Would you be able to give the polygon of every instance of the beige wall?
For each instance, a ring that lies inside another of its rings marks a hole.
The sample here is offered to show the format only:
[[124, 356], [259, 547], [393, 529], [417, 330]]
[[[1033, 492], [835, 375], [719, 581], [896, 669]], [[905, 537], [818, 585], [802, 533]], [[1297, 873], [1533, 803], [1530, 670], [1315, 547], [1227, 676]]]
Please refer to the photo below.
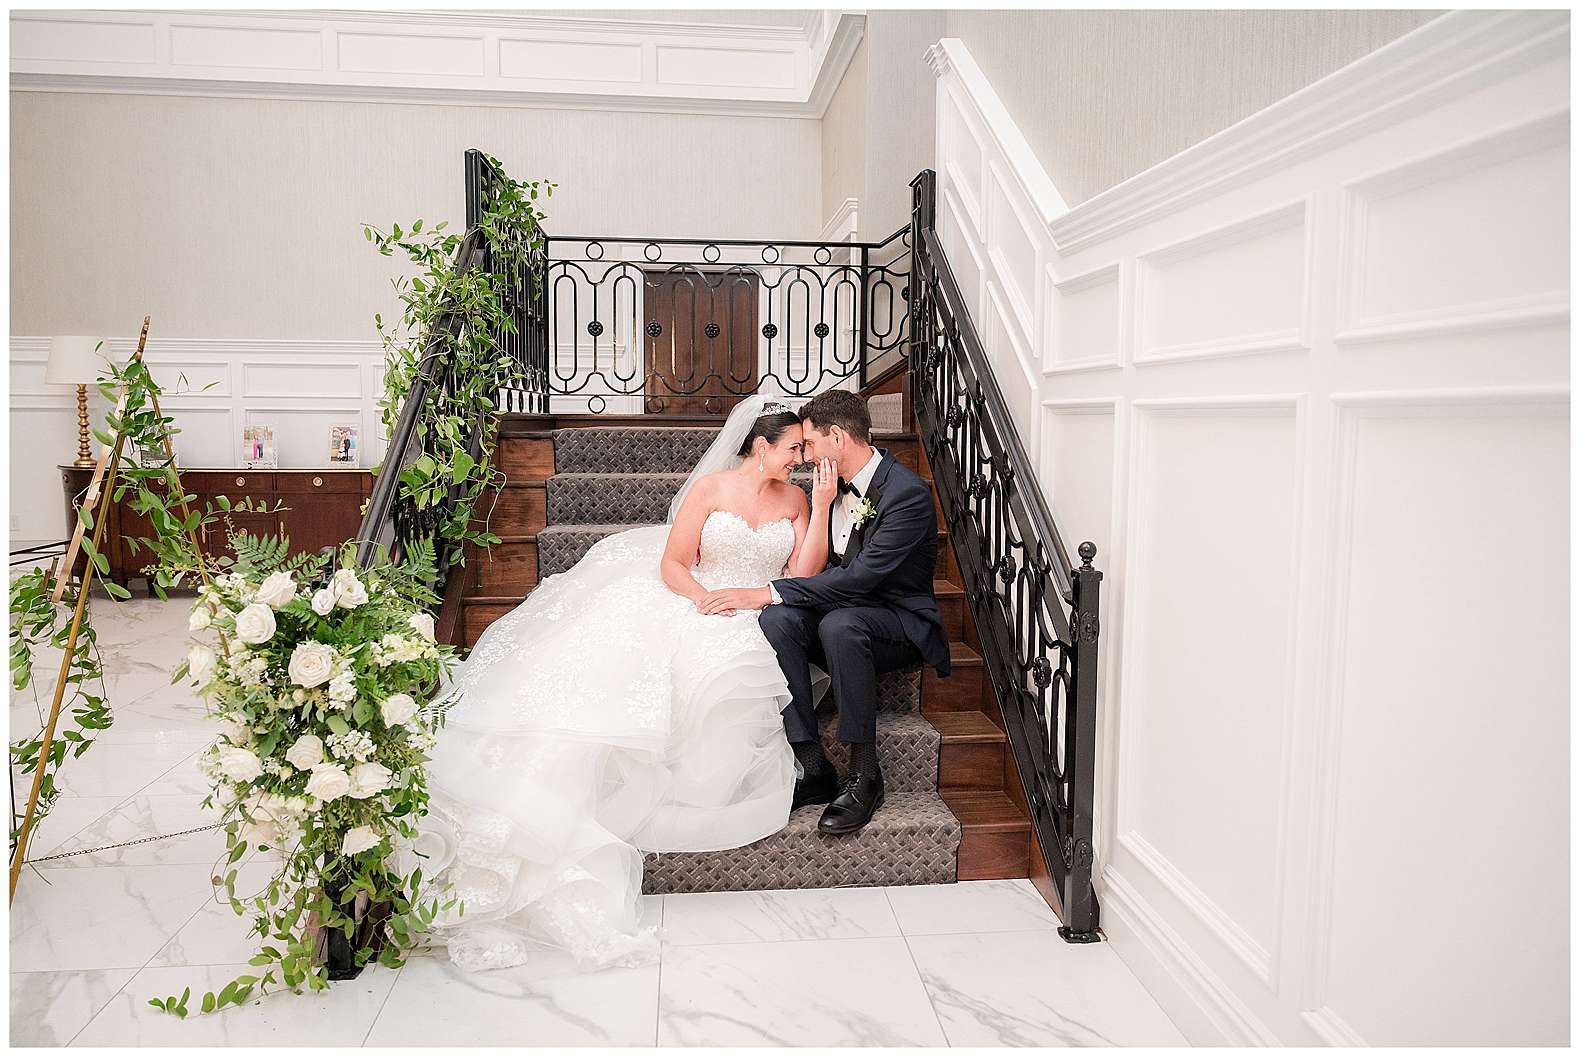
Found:
[[949, 10], [945, 33], [964, 41], [1068, 204], [1074, 205], [1138, 173], [1376, 49], [1437, 16], [1441, 11], [1334, 10], [1192, 11], [1019, 11]]
[[821, 218], [825, 223], [846, 198], [862, 199], [867, 135], [866, 95], [868, 42], [865, 38], [858, 46], [821, 122]]
[[885, 237], [907, 221], [910, 203], [909, 184], [918, 171], [933, 164], [934, 124], [934, 78], [924, 61], [925, 50], [944, 34], [944, 11], [870, 11], [864, 37], [824, 116], [822, 137], [823, 165], [822, 209], [825, 220], [846, 197], [858, 198], [859, 237], [874, 240]]
[[919, 171], [934, 165], [935, 77], [923, 58], [928, 48], [945, 34], [945, 11], [876, 11], [868, 13], [868, 33], [871, 44], [869, 67], [866, 193], [860, 216], [862, 238], [879, 240], [907, 222], [910, 209], [910, 183]]
[[491, 151], [517, 178], [545, 177], [562, 185], [548, 206], [550, 230], [558, 233], [809, 238], [821, 227], [819, 122], [791, 119], [339, 102], [17, 92], [11, 93], [11, 334], [98, 333], [132, 336], [147, 312], [158, 336], [377, 340], [373, 312], [394, 316], [399, 306], [388, 282], [398, 268], [364, 241], [360, 224], [449, 220], [452, 231], [464, 222], [462, 153], [473, 145]]

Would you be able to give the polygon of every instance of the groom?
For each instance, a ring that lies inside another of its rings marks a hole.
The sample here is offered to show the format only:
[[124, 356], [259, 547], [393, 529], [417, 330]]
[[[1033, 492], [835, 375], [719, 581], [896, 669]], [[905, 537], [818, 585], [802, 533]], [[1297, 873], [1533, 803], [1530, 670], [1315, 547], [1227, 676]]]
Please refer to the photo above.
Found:
[[[876, 753], [877, 675], [924, 661], [944, 676], [949, 670], [949, 652], [933, 590], [937, 540], [936, 513], [929, 488], [918, 475], [870, 443], [870, 419], [865, 400], [846, 390], [830, 390], [812, 398], [800, 411], [807, 461], [832, 460], [841, 478], [829, 517], [829, 567], [814, 576], [776, 579], [765, 588], [741, 590], [737, 608], [763, 608], [759, 624], [775, 650], [793, 699], [783, 713], [787, 737], [804, 774], [796, 783], [792, 808], [812, 803], [827, 804], [819, 823], [820, 832], [837, 836], [861, 830], [884, 800], [884, 785]], [[839, 711], [837, 735], [849, 748], [849, 770], [841, 779], [822, 749], [814, 707], [810, 666], [814, 662], [829, 673]]]

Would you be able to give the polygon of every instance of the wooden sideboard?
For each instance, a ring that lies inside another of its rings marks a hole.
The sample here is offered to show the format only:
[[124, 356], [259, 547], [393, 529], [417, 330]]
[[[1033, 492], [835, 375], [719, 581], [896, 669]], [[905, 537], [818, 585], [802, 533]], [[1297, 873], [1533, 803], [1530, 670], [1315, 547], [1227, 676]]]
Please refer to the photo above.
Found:
[[[315, 552], [326, 546], [335, 546], [355, 536], [362, 522], [361, 504], [371, 494], [373, 474], [367, 469], [264, 469], [182, 469], [182, 482], [201, 506], [223, 494], [234, 503], [247, 496], [256, 505], [285, 507], [278, 512], [236, 511], [229, 516], [237, 528], [257, 534], [286, 533], [292, 553]], [[111, 569], [108, 577], [124, 587], [132, 577], [143, 577], [142, 567], [152, 560], [145, 546], [133, 553], [127, 537], [148, 537], [153, 534], [147, 517], [130, 509], [130, 494], [112, 506], [105, 530], [106, 538], [101, 548]], [[92, 470], [70, 466], [60, 466], [66, 513], [64, 537], [69, 537], [76, 524], [76, 506], [91, 480]], [[209, 528], [200, 544], [214, 553], [228, 553], [223, 522]]]

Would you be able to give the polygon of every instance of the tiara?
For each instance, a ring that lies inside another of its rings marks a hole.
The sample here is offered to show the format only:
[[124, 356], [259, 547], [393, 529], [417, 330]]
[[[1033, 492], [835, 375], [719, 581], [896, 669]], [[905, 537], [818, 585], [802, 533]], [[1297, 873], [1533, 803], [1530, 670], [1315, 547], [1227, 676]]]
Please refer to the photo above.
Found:
[[798, 409], [790, 405], [777, 401], [765, 401], [762, 410], [763, 415], [785, 412], [794, 412]]

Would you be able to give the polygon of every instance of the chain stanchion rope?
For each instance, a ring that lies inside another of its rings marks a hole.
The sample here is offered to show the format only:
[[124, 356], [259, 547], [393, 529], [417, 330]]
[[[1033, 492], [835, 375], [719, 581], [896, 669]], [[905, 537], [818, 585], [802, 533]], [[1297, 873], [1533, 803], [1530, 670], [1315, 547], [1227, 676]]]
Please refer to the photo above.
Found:
[[91, 848], [79, 849], [25, 860], [24, 865], [29, 865], [82, 855], [91, 854], [155, 842], [223, 828], [226, 823], [215, 823], [206, 826], [198, 827], [166, 834], [157, 834], [120, 843]]

